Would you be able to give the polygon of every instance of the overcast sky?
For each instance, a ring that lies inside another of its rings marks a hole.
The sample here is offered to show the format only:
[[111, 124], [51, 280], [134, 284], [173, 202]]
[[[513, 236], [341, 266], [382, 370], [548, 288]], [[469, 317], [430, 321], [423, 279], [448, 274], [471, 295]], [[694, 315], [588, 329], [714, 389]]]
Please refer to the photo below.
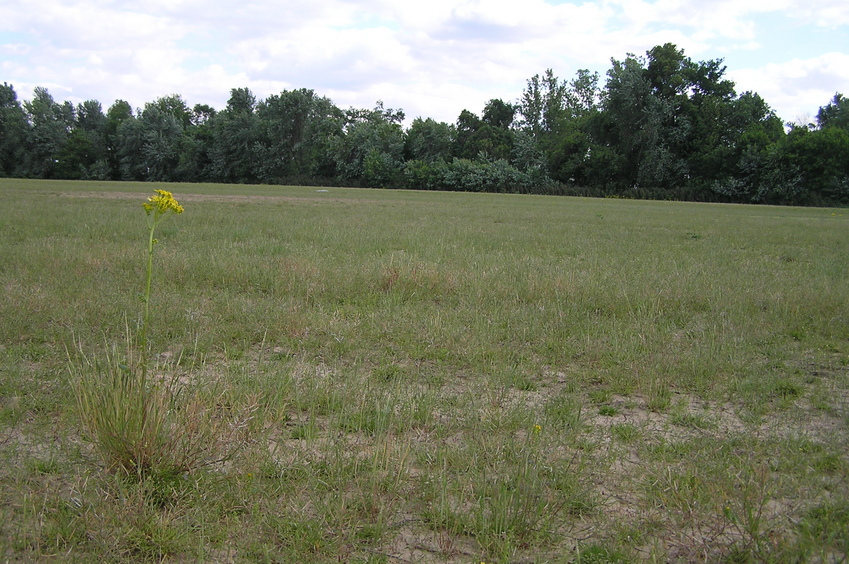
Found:
[[463, 108], [479, 114], [488, 99], [518, 100], [528, 78], [551, 67], [559, 78], [571, 79], [581, 67], [600, 72], [603, 82], [611, 57], [621, 60], [629, 53], [643, 54], [654, 45], [673, 42], [695, 61], [722, 58], [738, 92], [758, 91], [785, 122], [809, 119], [839, 91], [849, 97], [849, 0], [351, 0], [134, 0], [2, 0], [0, 7], [0, 81], [13, 84], [20, 100], [31, 99], [34, 86], [46, 86], [57, 101], [100, 100], [105, 110], [118, 98], [138, 107], [163, 95], [180, 94], [188, 104], [205, 103], [222, 110], [233, 87], [249, 87], [260, 100], [285, 89], [310, 88], [342, 107], [372, 108], [379, 98], [387, 107], [404, 109], [409, 121], [419, 115], [453, 123]]

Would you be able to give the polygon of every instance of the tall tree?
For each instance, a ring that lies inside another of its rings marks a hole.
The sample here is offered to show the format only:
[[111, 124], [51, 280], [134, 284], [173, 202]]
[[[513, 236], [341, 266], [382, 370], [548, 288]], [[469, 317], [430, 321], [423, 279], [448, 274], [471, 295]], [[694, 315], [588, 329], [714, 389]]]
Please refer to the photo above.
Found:
[[27, 149], [25, 160], [26, 174], [33, 177], [42, 178], [53, 178], [57, 167], [59, 154], [63, 147], [74, 123], [74, 106], [68, 102], [60, 104], [55, 101], [46, 88], [35, 87], [33, 100], [23, 103], [29, 122]]
[[203, 125], [208, 124], [211, 119], [215, 117], [216, 111], [214, 108], [206, 104], [197, 104], [192, 108], [191, 123], [193, 125]]
[[[559, 182], [585, 184], [589, 181], [588, 174], [592, 172], [594, 182], [598, 180], [589, 159], [590, 155], [602, 155], [604, 151], [592, 151], [594, 144], [591, 123], [598, 110], [599, 91], [598, 86], [598, 74], [582, 69], [577, 71], [575, 78], [568, 82], [555, 76], [550, 68], [542, 76], [536, 75], [529, 79], [518, 106], [519, 126], [524, 134], [514, 153], [514, 162], [524, 170], [532, 162], [532, 168], [540, 168]], [[537, 159], [533, 155], [543, 155], [542, 163]]]
[[403, 172], [404, 142], [404, 134], [401, 124], [404, 118], [404, 111], [385, 108], [382, 101], [378, 101], [374, 110], [350, 109], [347, 113], [343, 136], [334, 140], [334, 152], [336, 156], [336, 169], [340, 179], [370, 187], [387, 187], [400, 184]]
[[213, 121], [218, 112], [212, 107], [205, 104], [197, 104], [192, 108], [190, 126], [184, 128], [179, 145], [179, 155], [177, 167], [175, 174], [177, 180], [189, 182], [205, 182], [213, 180], [212, 173], [212, 155], [214, 143]]
[[405, 155], [408, 160], [414, 160], [426, 162], [433, 162], [438, 160], [449, 161], [451, 157], [451, 152], [456, 136], [456, 128], [451, 124], [436, 121], [431, 118], [424, 119], [417, 117], [413, 121], [406, 134], [405, 147]]
[[173, 116], [178, 124], [183, 129], [188, 128], [193, 123], [194, 114], [187, 104], [179, 94], [172, 94], [172, 95], [161, 97], [150, 103], [146, 104], [146, 109], [154, 107], [158, 109], [161, 113]]
[[343, 134], [344, 114], [328, 98], [317, 96], [313, 90], [300, 89], [271, 96], [258, 105], [257, 112], [261, 141], [259, 147], [260, 179], [265, 182], [296, 181], [312, 176], [332, 176], [333, 168], [330, 147], [333, 139]]
[[607, 74], [608, 78], [602, 101], [605, 118], [602, 130], [606, 144], [614, 148], [622, 156], [622, 165], [617, 174], [621, 187], [635, 187], [646, 178], [641, 172], [641, 166], [646, 153], [655, 149], [658, 144], [658, 127], [662, 117], [657, 114], [664, 109], [658, 103], [652, 104], [651, 85], [645, 74], [645, 59], [630, 54], [622, 61], [611, 59], [612, 67]]
[[775, 181], [766, 179], [766, 171], [772, 150], [785, 136], [783, 124], [764, 100], [756, 93], [746, 91], [727, 106], [723, 121], [725, 146], [714, 152], [723, 159], [718, 163], [711, 190], [736, 202], [756, 202], [763, 199], [765, 183]]
[[26, 149], [26, 144], [28, 133], [28, 125], [26, 115], [23, 108], [18, 100], [13, 86], [4, 82], [0, 89], [0, 176], [16, 176], [23, 173], [23, 161]]
[[180, 148], [183, 131], [180, 113], [167, 104], [162, 104], [161, 99], [147, 104], [137, 119], [123, 121], [118, 129], [119, 149], [119, 157], [123, 179], [156, 181], [176, 181], [176, 170], [179, 162]]
[[511, 128], [516, 111], [514, 106], [499, 99], [492, 99], [486, 104], [481, 118], [467, 110], [463, 110], [458, 118], [456, 127], [455, 156], [467, 159], [481, 159], [489, 161], [510, 159], [513, 145], [513, 132]]
[[76, 106], [75, 119], [72, 129], [58, 155], [55, 173], [57, 177], [71, 179], [109, 179], [109, 166], [106, 160], [105, 131], [106, 117], [103, 113], [100, 103], [94, 100], [88, 100]]
[[849, 130], [838, 127], [827, 127], [814, 131], [806, 127], [795, 127], [777, 143], [771, 146], [761, 170], [759, 186], [752, 200], [759, 203], [806, 205], [817, 205], [837, 203], [849, 204]]
[[836, 127], [849, 130], [849, 100], [840, 93], [836, 93], [830, 103], [820, 108], [817, 115], [817, 125], [822, 129], [829, 127]]
[[604, 110], [609, 113], [607, 140], [618, 148], [625, 164], [620, 178], [624, 186], [657, 188], [665, 190], [692, 184], [691, 179], [698, 178], [707, 182], [724, 173], [728, 167], [716, 168], [727, 163], [729, 141], [724, 126], [729, 106], [734, 97], [733, 83], [723, 78], [725, 68], [720, 60], [695, 63], [672, 43], [650, 49], [643, 58], [630, 55], [622, 62], [613, 59], [604, 97]]
[[258, 165], [256, 151], [259, 138], [259, 122], [255, 114], [256, 98], [248, 88], [233, 88], [227, 106], [212, 119], [213, 144], [210, 154], [210, 176], [220, 182], [247, 183], [258, 182]]
[[520, 117], [519, 122], [520, 127], [538, 141], [543, 142], [543, 138], [556, 132], [566, 118], [567, 110], [567, 84], [554, 75], [552, 69], [547, 69], [543, 75], [535, 75], [528, 80], [517, 108]]
[[118, 134], [119, 129], [122, 123], [135, 120], [132, 108], [129, 103], [123, 100], [116, 100], [107, 111], [104, 129], [104, 144], [106, 155], [106, 161], [108, 165], [108, 178], [116, 180], [123, 178], [120, 160], [120, 140]]

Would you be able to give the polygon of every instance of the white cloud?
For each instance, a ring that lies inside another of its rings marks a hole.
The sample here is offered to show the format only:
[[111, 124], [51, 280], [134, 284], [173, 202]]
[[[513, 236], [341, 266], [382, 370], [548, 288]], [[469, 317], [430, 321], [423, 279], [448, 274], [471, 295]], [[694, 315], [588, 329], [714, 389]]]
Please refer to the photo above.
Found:
[[[107, 106], [118, 97], [138, 106], [166, 94], [179, 93], [189, 102], [224, 107], [231, 88], [248, 86], [261, 98], [286, 88], [312, 88], [343, 106], [371, 107], [379, 97], [390, 107], [403, 108], [410, 119], [418, 115], [452, 122], [463, 108], [478, 112], [489, 98], [518, 99], [528, 77], [551, 67], [561, 78], [571, 78], [579, 67], [606, 72], [611, 57], [622, 59], [629, 51], [640, 55], [655, 45], [672, 41], [696, 60], [724, 57], [729, 67], [739, 56], [763, 52], [759, 16], [788, 16], [801, 25], [836, 27], [849, 24], [849, 4], [842, 0], [601, 0], [552, 4], [539, 0], [434, 0], [418, 2], [395, 0], [255, 0], [212, 2], [204, 0], [153, 0], [142, 3], [119, 0], [7, 0], [0, 5], [0, 69], [23, 97], [29, 97], [32, 85], [44, 85], [77, 101], [94, 97]], [[848, 91], [844, 71], [834, 65], [844, 64], [845, 51], [797, 61], [774, 60], [769, 66], [752, 66], [732, 73], [740, 89], [756, 89], [780, 112], [827, 102], [834, 90]], [[786, 41], [806, 41], [804, 34]]]
[[22, 43], [10, 43], [8, 44], [0, 45], [0, 54], [7, 56], [24, 56], [32, 52], [32, 46]]
[[849, 4], [844, 0], [818, 0], [810, 1], [796, 0], [793, 4], [791, 11], [792, 17], [797, 18], [803, 22], [813, 23], [823, 27], [832, 28], [849, 25]]
[[773, 63], [757, 69], [745, 69], [729, 72], [730, 77], [735, 80], [739, 92], [750, 90], [758, 92], [785, 122], [807, 122], [811, 116], [815, 116], [819, 108], [827, 104], [836, 92], [849, 93], [849, 54], [836, 52], [809, 59], [795, 59], [781, 63]]

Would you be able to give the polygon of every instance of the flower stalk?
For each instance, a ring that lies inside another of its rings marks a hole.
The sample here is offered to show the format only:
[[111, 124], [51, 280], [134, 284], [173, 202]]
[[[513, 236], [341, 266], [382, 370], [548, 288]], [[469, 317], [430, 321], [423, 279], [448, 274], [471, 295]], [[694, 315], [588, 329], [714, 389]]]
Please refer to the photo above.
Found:
[[157, 242], [154, 236], [156, 228], [167, 216], [171, 212], [178, 214], [183, 213], [184, 209], [173, 196], [170, 191], [156, 189], [154, 195], [149, 197], [147, 202], [142, 203], [148, 218], [149, 233], [145, 289], [143, 299], [144, 306], [143, 313], [143, 322], [140, 343], [142, 354], [142, 379], [145, 380], [146, 374], [147, 339], [149, 320], [149, 310], [153, 264], [153, 255], [154, 247]]

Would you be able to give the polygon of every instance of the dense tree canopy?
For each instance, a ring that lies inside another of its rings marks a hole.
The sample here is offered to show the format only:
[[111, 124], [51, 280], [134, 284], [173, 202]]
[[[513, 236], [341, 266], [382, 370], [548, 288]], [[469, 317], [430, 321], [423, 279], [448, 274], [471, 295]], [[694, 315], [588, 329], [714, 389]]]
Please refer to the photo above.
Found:
[[816, 123], [803, 126], [783, 124], [764, 99], [754, 92], [737, 93], [720, 60], [693, 61], [673, 44], [663, 44], [640, 55], [629, 54], [622, 60], [612, 59], [603, 85], [598, 74], [579, 69], [572, 80], [558, 78], [551, 69], [531, 77], [515, 102], [492, 98], [478, 114], [465, 108], [452, 124], [417, 116], [405, 130], [403, 110], [385, 108], [379, 101], [373, 109], [339, 109], [331, 100], [307, 89], [288, 90], [259, 101], [248, 88], [233, 88], [226, 107], [219, 111], [202, 103], [191, 107], [178, 93], [163, 97], [135, 110], [126, 102], [118, 99], [105, 113], [99, 101], [57, 102], [44, 87], [36, 88], [31, 99], [21, 102], [11, 84], [0, 85], [0, 176], [104, 180], [195, 181], [238, 183], [278, 183], [633, 197], [783, 204], [849, 204], [849, 100], [838, 92], [817, 114]]
[[4, 82], [0, 90], [0, 176], [16, 176], [25, 174], [24, 162], [28, 130], [31, 126], [12, 86]]

